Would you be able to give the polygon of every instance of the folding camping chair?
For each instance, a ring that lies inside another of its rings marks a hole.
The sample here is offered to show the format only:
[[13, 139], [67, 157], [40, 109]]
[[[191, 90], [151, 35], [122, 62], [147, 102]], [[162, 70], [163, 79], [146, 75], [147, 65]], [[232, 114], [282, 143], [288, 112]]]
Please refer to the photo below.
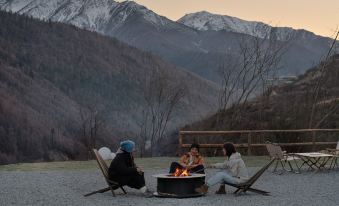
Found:
[[269, 167], [275, 160], [275, 158], [272, 158], [269, 162], [258, 171], [247, 181], [243, 183], [235, 184], [224, 182], [224, 184], [226, 184], [237, 188], [237, 190], [233, 193], [237, 195], [238, 195], [243, 192], [249, 191], [264, 195], [269, 195], [270, 192], [265, 191], [253, 188], [250, 187], [258, 180], [258, 179]]
[[103, 189], [98, 190], [84, 195], [85, 197], [98, 193], [103, 193], [108, 191], [111, 190], [113, 196], [115, 196], [115, 194], [114, 190], [121, 188], [122, 191], [126, 194], [127, 194], [123, 187], [118, 183], [114, 181], [109, 180], [108, 171], [108, 167], [105, 162], [100, 155], [96, 149], [93, 149], [93, 152], [100, 169], [104, 177], [106, 182], [108, 185], [108, 187]]
[[[270, 157], [273, 158], [275, 158], [277, 160], [274, 168], [273, 173], [277, 171], [278, 164], [280, 163], [283, 171], [279, 174], [282, 174], [284, 170], [285, 171], [292, 172], [294, 172], [294, 170], [292, 166], [291, 161], [295, 161], [294, 162], [298, 170], [298, 173], [300, 173], [300, 168], [296, 162], [296, 160], [301, 159], [295, 156], [291, 155], [290, 155], [284, 151], [282, 151], [281, 147], [277, 145], [270, 144], [266, 144], [266, 147]], [[291, 170], [289, 170], [285, 168], [286, 164], [287, 163], [290, 169]]]

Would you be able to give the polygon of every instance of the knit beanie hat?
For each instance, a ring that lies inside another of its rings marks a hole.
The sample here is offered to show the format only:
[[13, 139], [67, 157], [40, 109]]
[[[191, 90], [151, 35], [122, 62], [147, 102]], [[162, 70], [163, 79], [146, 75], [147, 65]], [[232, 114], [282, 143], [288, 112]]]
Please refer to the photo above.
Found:
[[125, 140], [127, 141], [122, 141], [120, 144], [121, 151], [122, 150], [126, 152], [131, 153], [133, 150], [135, 146], [135, 143], [134, 142], [130, 140]]

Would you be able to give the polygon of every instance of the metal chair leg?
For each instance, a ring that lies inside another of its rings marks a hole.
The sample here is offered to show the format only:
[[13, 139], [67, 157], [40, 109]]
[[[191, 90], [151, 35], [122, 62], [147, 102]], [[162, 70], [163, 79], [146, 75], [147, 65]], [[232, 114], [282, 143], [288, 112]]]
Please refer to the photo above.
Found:
[[121, 189], [124, 193], [124, 194], [128, 194], [127, 193], [123, 187], [120, 187]]
[[294, 172], [294, 170], [292, 166], [290, 161], [288, 161], [288, 164], [290, 168], [290, 172]]
[[275, 173], [277, 169], [279, 161], [278, 163], [278, 160], [276, 160], [276, 163], [273, 171], [271, 172]]
[[116, 197], [114, 190], [112, 186], [110, 186], [110, 189], [112, 193], [113, 197]]
[[[283, 170], [284, 170], [288, 172], [292, 172], [293, 170], [293, 169], [289, 161], [285, 160], [283, 165], [282, 163]], [[288, 166], [292, 169], [290, 170], [286, 169], [285, 165], [288, 164], [290, 165]]]
[[239, 187], [237, 190], [232, 193], [236, 194], [240, 189]]
[[237, 192], [234, 192], [237, 197], [239, 195], [243, 192], [247, 192], [243, 190], [245, 189], [241, 188], [237, 190], [235, 191]]
[[252, 188], [248, 188], [247, 190], [253, 192], [264, 195], [269, 195], [270, 192], [265, 191], [257, 189]]
[[106, 187], [108, 188], [101, 189], [90, 193], [84, 195], [85, 197], [98, 193], [102, 193], [106, 192], [110, 190], [110, 187]]
[[300, 168], [301, 169], [302, 168], [298, 166], [297, 161], [295, 158], [294, 160], [293, 160], [298, 170], [299, 171], [294, 173], [300, 174], [301, 172]]

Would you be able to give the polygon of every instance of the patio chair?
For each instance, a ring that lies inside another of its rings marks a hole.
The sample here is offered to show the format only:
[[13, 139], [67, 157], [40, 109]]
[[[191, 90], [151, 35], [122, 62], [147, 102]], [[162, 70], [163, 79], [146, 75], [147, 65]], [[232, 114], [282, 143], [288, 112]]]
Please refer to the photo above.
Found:
[[223, 183], [237, 188], [237, 190], [233, 193], [237, 195], [238, 195], [243, 192], [245, 193], [248, 191], [264, 195], [269, 195], [270, 192], [265, 191], [257, 189], [251, 187], [258, 179], [270, 166], [275, 160], [275, 158], [272, 158], [269, 162], [258, 171], [247, 181], [243, 183], [235, 184], [225, 182]]
[[106, 163], [102, 158], [96, 149], [93, 149], [93, 152], [96, 160], [108, 186], [108, 187], [83, 195], [86, 197], [97, 193], [102, 193], [106, 192], [110, 190], [111, 191], [113, 196], [115, 196], [115, 194], [114, 190], [121, 188], [121, 190], [125, 193], [123, 194], [127, 194], [123, 187], [118, 183], [109, 179], [108, 172], [108, 167]]
[[334, 169], [335, 167], [339, 168], [338, 164], [339, 152], [339, 140], [335, 149], [329, 148], [325, 149], [329, 152], [328, 153], [333, 155], [333, 157], [330, 165], [330, 169]]
[[[300, 167], [297, 165], [296, 160], [301, 159], [299, 158], [289, 154], [282, 150], [280, 146], [272, 144], [266, 144], [266, 147], [270, 157], [273, 158], [275, 158], [277, 160], [274, 168], [272, 172], [275, 173], [277, 170], [279, 164], [279, 162], [282, 168], [282, 172], [278, 173], [281, 174], [285, 171], [291, 172], [300, 173]], [[292, 166], [291, 161], [295, 161], [294, 162], [298, 170], [298, 172], [295, 172]], [[289, 167], [289, 170], [285, 168], [287, 163]]]
[[339, 154], [339, 140], [335, 149], [329, 148], [325, 149], [328, 151], [332, 153]]

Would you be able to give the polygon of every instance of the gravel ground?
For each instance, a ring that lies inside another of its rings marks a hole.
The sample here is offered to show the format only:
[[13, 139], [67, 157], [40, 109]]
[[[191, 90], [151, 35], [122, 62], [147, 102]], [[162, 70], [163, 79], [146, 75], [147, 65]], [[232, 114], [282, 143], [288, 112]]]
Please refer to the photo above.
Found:
[[[264, 196], [250, 192], [236, 197], [231, 193], [224, 195], [216, 195], [214, 193], [218, 186], [213, 187], [206, 196], [197, 198], [180, 199], [160, 198], [143, 198], [138, 191], [126, 187], [128, 194], [124, 195], [120, 190], [117, 190], [117, 197], [113, 198], [110, 192], [93, 195], [89, 197], [83, 197], [84, 194], [107, 186], [98, 170], [79, 170], [77, 171], [15, 172], [0, 172], [0, 205], [104, 205], [141, 205], [145, 206], [154, 205], [171, 205], [180, 204], [180, 206], [187, 205], [235, 205], [239, 206], [244, 205], [248, 206], [251, 205], [303, 205], [314, 206], [318, 205], [337, 206], [339, 203], [339, 171], [305, 172], [299, 174], [285, 173], [281, 175], [273, 174], [269, 171], [264, 174], [254, 185], [255, 188], [271, 191], [271, 196]], [[146, 178], [147, 184], [153, 192], [156, 188], [156, 179], [151, 175], [166, 172], [165, 170], [146, 170]], [[207, 177], [209, 177], [218, 170], [208, 170]], [[251, 173], [255, 172], [258, 168], [250, 168]], [[235, 189], [230, 187], [226, 189], [231, 192]]]

